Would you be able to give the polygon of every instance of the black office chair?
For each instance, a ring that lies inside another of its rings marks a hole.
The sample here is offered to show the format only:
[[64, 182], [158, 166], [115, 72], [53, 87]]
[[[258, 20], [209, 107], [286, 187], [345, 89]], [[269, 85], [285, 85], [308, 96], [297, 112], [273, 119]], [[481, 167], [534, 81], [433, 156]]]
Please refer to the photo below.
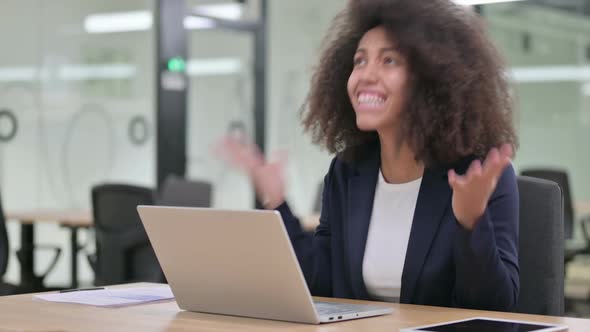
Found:
[[[540, 168], [532, 169], [526, 169], [521, 172], [521, 175], [526, 176], [544, 179], [555, 182], [561, 187], [564, 201], [564, 232], [566, 240], [571, 240], [573, 237], [573, 231], [576, 219], [573, 208], [571, 191], [567, 171], [559, 169]], [[566, 248], [564, 258], [565, 263], [567, 263], [574, 259], [576, 255], [585, 254], [590, 254], [590, 216], [580, 217], [580, 219], [582, 234], [586, 243], [581, 247], [575, 248]]]
[[163, 274], [147, 235], [137, 212], [137, 205], [154, 205], [154, 194], [151, 189], [142, 187], [120, 184], [103, 184], [92, 188], [92, 202], [96, 239], [96, 255], [89, 255], [89, 261], [95, 272], [95, 285], [105, 285], [135, 282], [162, 282]]
[[564, 311], [564, 273], [563, 252], [564, 248], [563, 205], [562, 193], [559, 186], [553, 182], [536, 178], [520, 176], [518, 180], [520, 203], [519, 248], [520, 283], [520, 294], [516, 311], [520, 313], [563, 316]]
[[[573, 238], [573, 231], [576, 219], [573, 208], [573, 201], [570, 189], [568, 174], [565, 170], [545, 168], [538, 168], [534, 169], [524, 169], [521, 174], [529, 176], [548, 180], [556, 182], [562, 190], [564, 205], [564, 228], [566, 243]], [[572, 247], [566, 246], [564, 249], [564, 257], [565, 269], [567, 272], [567, 264], [571, 262], [578, 255], [590, 255], [590, 216], [586, 216], [579, 218], [580, 224], [584, 241], [583, 245], [577, 245]], [[584, 303], [590, 301], [590, 293], [584, 297], [580, 298], [565, 298], [565, 306], [566, 312], [571, 313], [577, 311], [576, 307], [578, 303]]]
[[174, 175], [170, 175], [165, 180], [163, 184], [156, 200], [157, 205], [170, 206], [193, 207], [211, 207], [212, 186], [210, 183], [202, 181], [191, 181]]

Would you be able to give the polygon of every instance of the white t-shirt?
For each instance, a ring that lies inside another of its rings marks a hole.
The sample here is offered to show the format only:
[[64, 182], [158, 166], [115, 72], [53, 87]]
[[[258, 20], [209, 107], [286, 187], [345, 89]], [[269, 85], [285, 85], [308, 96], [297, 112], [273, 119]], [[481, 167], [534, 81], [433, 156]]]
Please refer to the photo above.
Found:
[[375, 195], [363, 262], [363, 276], [366, 287], [371, 296], [382, 301], [399, 302], [402, 273], [415, 209], [422, 178], [404, 184], [391, 184], [386, 182], [380, 169]]

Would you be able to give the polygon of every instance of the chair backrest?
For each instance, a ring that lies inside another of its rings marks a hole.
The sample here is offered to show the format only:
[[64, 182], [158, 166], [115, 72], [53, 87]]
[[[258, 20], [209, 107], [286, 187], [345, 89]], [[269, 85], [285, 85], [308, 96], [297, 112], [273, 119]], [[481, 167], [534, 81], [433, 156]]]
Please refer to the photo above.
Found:
[[565, 170], [545, 168], [534, 168], [521, 170], [521, 175], [543, 179], [555, 182], [559, 185], [562, 191], [564, 204], [564, 233], [566, 239], [573, 239], [573, 229], [574, 219], [572, 198], [569, 183], [568, 174]]
[[162, 280], [163, 276], [162, 272], [136, 209], [137, 205], [154, 205], [154, 194], [152, 189], [143, 187], [121, 184], [104, 184], [96, 186], [92, 189], [92, 204], [96, 235], [96, 265], [95, 269], [97, 285], [126, 283], [139, 281], [158, 282]]
[[518, 305], [516, 311], [523, 313], [562, 316], [564, 312], [564, 245], [563, 222], [563, 200], [560, 188], [556, 183], [546, 180], [531, 177], [519, 176], [518, 183], [520, 202], [519, 246], [520, 290]]
[[211, 207], [212, 186], [209, 182], [188, 180], [172, 175], [171, 175], [166, 178], [156, 201], [157, 205], [188, 207]]
[[0, 198], [0, 281], [5, 273], [7, 268], [9, 256], [9, 244], [7, 231], [6, 227], [6, 223], [1, 197]]

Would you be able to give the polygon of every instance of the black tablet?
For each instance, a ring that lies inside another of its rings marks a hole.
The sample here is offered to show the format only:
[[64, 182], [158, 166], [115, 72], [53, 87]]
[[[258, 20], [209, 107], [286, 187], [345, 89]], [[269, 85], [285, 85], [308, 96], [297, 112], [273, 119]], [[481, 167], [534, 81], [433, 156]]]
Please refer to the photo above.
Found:
[[535, 322], [512, 320], [506, 320], [478, 317], [463, 320], [453, 321], [430, 325], [401, 329], [400, 332], [467, 332], [471, 331], [484, 332], [543, 332], [564, 331], [568, 330], [567, 326]]

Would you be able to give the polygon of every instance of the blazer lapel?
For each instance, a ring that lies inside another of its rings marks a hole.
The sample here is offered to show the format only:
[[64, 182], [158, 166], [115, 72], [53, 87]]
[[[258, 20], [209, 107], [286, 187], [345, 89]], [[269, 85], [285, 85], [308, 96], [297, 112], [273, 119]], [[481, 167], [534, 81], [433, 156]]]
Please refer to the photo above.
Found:
[[411, 303], [416, 286], [433, 240], [437, 232], [443, 216], [446, 210], [449, 206], [452, 191], [448, 183], [445, 171], [437, 169], [426, 169], [422, 181], [416, 205], [402, 276], [402, 285], [400, 298], [400, 302], [405, 303]]
[[348, 184], [347, 229], [346, 241], [345, 245], [348, 251], [348, 256], [350, 259], [350, 276], [353, 289], [354, 297], [358, 299], [368, 299], [369, 296], [364, 283], [362, 272], [362, 266], [371, 215], [372, 211], [380, 161], [378, 151], [377, 154], [366, 160], [358, 166], [356, 174], [349, 178]]

